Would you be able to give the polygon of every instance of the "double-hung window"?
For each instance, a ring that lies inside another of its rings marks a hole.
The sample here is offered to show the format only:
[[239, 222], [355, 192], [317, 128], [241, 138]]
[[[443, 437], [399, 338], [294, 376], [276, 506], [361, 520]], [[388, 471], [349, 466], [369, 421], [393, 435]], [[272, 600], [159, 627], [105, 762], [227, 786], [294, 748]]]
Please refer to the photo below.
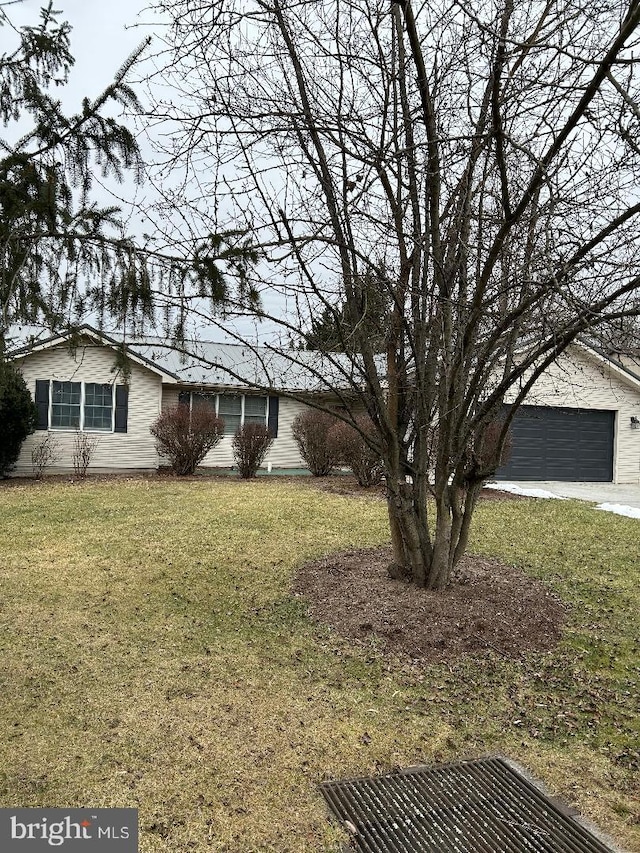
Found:
[[244, 424], [251, 423], [257, 423], [266, 425], [267, 417], [267, 398], [259, 396], [244, 396]]
[[185, 392], [181, 397], [182, 401], [193, 406], [200, 405], [207, 405], [215, 409], [217, 416], [224, 421], [224, 435], [234, 435], [241, 426], [250, 423], [258, 423], [269, 427], [273, 433], [277, 435], [277, 422], [278, 400], [274, 397], [259, 396], [236, 394], [208, 394], [192, 392], [189, 398], [189, 392]]
[[109, 384], [62, 381], [51, 380], [51, 402], [50, 425], [52, 429], [77, 429], [93, 431], [113, 431], [114, 410], [113, 387]]
[[36, 403], [38, 410], [38, 429], [50, 429], [113, 432], [127, 432], [128, 390], [126, 386], [107, 383], [97, 383], [74, 381], [36, 380]]
[[64, 382], [52, 380], [50, 424], [52, 428], [69, 429], [79, 429], [81, 424], [81, 412], [82, 382]]
[[267, 398], [263, 396], [235, 395], [222, 395], [218, 396], [218, 415], [224, 422], [224, 435], [234, 435], [241, 426], [250, 423], [259, 423], [267, 426]]
[[224, 435], [234, 435], [242, 424], [242, 419], [243, 397], [240, 395], [218, 395], [218, 415], [224, 422]]
[[113, 388], [110, 384], [84, 383], [84, 430], [104, 430], [111, 431], [113, 427], [114, 406], [113, 402]]

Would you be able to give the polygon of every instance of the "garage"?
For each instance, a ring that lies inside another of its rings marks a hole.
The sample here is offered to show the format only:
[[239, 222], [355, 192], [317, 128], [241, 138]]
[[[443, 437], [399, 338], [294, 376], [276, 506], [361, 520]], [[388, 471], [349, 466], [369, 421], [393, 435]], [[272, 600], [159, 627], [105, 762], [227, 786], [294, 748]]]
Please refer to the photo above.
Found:
[[497, 472], [496, 479], [594, 482], [609, 482], [613, 480], [613, 456], [615, 417], [615, 411], [536, 406], [522, 406], [514, 419], [512, 427], [512, 448], [510, 461]]

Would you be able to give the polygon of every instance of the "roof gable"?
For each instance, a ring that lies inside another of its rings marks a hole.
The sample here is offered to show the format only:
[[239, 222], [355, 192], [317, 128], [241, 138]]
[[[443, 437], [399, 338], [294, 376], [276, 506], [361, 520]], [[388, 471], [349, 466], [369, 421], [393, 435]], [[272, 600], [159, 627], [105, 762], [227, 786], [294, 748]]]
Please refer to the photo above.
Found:
[[[55, 348], [66, 343], [72, 344], [77, 337], [79, 347], [85, 344], [82, 343], [87, 340], [97, 345], [114, 350], [121, 350], [124, 341], [119, 341], [99, 331], [88, 325], [84, 325], [70, 332], [64, 332], [9, 351], [7, 355], [10, 360], [17, 360], [33, 354]], [[163, 377], [168, 376], [166, 370], [145, 358], [143, 354], [126, 344], [126, 354], [128, 358], [143, 367]]]
[[614, 373], [619, 378], [631, 385], [637, 390], [640, 389], [640, 376], [625, 365], [603, 352], [593, 345], [583, 341], [577, 341], [575, 345], [584, 353], [591, 358], [599, 363], [604, 365]]

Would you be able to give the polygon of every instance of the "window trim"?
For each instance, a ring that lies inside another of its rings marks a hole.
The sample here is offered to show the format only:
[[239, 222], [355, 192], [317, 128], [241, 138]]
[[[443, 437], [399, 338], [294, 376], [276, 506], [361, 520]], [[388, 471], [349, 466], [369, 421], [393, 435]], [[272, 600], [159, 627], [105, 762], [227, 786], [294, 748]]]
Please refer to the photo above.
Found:
[[[116, 385], [112, 383], [91, 382], [83, 380], [69, 380], [49, 379], [48, 430], [58, 432], [76, 432], [95, 433], [101, 435], [115, 433]], [[80, 401], [79, 405], [80, 411], [79, 425], [76, 427], [54, 426], [52, 421], [54, 401], [54, 391], [53, 386], [54, 382], [64, 383], [67, 382], [80, 384]], [[111, 424], [109, 428], [89, 427], [85, 427], [86, 385], [108, 385], [111, 389]]]

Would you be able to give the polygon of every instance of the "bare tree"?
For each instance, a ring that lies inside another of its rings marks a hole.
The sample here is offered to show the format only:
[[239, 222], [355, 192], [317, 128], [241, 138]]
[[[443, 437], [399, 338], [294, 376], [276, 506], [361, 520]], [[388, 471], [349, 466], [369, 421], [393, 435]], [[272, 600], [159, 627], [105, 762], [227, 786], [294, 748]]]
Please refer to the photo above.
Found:
[[[553, 0], [435, 0], [415, 12], [410, 0], [173, 0], [157, 4], [173, 21], [159, 73], [177, 94], [156, 109], [156, 121], [171, 121], [177, 134], [165, 166], [184, 169], [184, 193], [205, 227], [251, 229], [264, 254], [257, 286], [280, 296], [275, 311], [266, 298], [261, 315], [298, 340], [314, 315], [336, 316], [336, 336], [349, 329], [341, 357], [325, 352], [314, 369], [342, 404], [340, 417], [357, 428], [357, 411], [366, 411], [376, 430], [362, 437], [383, 456], [394, 557], [392, 572], [434, 589], [445, 587], [467, 545], [471, 520], [481, 485], [498, 467], [512, 417], [539, 375], [580, 335], [603, 323], [638, 313], [639, 261], [640, 96], [636, 58], [640, 0], [560, 3]], [[362, 280], [376, 281], [391, 306], [383, 357], [376, 356], [370, 338]], [[495, 435], [506, 393], [516, 399]]]

